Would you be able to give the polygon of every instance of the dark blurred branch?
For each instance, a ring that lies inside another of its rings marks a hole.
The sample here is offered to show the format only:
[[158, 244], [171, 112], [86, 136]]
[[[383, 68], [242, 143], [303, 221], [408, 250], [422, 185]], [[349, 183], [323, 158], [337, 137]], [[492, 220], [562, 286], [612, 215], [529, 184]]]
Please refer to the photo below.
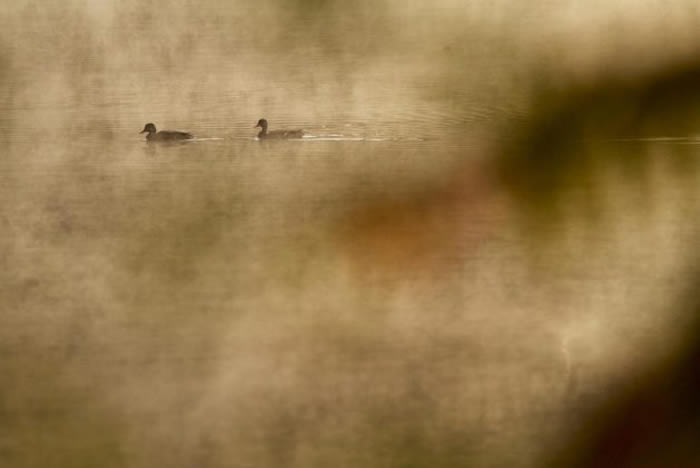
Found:
[[[639, 75], [603, 79], [583, 85], [568, 87], [555, 83], [540, 84], [535, 92], [529, 121], [515, 131], [515, 138], [508, 145], [499, 159], [497, 172], [505, 185], [521, 199], [539, 202], [544, 198], [549, 198], [571, 178], [582, 175], [602, 158], [610, 158], [610, 151], [601, 151], [608, 139], [637, 139], [673, 135], [685, 136], [697, 131], [699, 122], [697, 109], [700, 104], [700, 61], [694, 61]], [[644, 152], [633, 151], [614, 151], [614, 157], [639, 159]]]

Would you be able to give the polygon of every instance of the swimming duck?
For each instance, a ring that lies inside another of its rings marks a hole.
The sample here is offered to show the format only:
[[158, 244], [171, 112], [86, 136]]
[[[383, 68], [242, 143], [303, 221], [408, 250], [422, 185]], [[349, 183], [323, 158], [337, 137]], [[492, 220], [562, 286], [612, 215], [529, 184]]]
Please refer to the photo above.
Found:
[[170, 131], [166, 130], [158, 131], [156, 130], [156, 126], [152, 123], [147, 123], [144, 128], [140, 133], [147, 133], [146, 137], [147, 141], [164, 141], [183, 140], [190, 139], [194, 138], [192, 134], [186, 132], [176, 131]]
[[255, 127], [255, 128], [260, 127], [261, 129], [257, 136], [261, 139], [285, 139], [302, 138], [304, 134], [304, 131], [300, 129], [290, 130], [277, 130], [268, 132], [268, 121], [265, 119], [260, 119]]

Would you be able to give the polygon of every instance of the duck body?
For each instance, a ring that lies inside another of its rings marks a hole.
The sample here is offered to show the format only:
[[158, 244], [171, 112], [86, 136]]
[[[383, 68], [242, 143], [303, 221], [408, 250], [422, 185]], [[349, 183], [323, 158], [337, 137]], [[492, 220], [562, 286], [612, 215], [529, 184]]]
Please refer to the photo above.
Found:
[[188, 132], [164, 130], [158, 131], [153, 123], [148, 123], [140, 133], [147, 133], [146, 138], [147, 141], [171, 141], [186, 140], [194, 138], [194, 136]]
[[257, 136], [260, 139], [295, 139], [302, 138], [304, 134], [304, 131], [300, 129], [288, 130], [280, 130], [268, 131], [268, 123], [266, 119], [260, 119], [255, 127], [257, 128], [260, 127], [261, 129]]

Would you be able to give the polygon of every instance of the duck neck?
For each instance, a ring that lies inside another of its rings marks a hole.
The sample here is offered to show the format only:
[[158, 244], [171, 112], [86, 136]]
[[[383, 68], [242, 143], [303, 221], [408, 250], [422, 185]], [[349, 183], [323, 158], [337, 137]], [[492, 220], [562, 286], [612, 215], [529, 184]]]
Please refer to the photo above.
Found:
[[267, 125], [262, 125], [261, 128], [260, 132], [258, 134], [258, 138], [263, 137], [267, 135]]

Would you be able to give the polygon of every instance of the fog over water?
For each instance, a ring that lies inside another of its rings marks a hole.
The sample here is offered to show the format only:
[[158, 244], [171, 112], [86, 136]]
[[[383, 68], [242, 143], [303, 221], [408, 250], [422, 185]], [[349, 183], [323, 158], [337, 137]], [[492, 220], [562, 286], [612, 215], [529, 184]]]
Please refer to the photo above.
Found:
[[[0, 372], [0, 467], [527, 467], [556, 466], [559, 453], [579, 457], [572, 441], [599, 406], [620, 396], [620, 389], [680, 354], [696, 311], [687, 295], [697, 281], [700, 133], [699, 5], [691, 1], [470, 1], [202, 0], [4, 1], [0, 5]], [[195, 134], [194, 141], [157, 144], [138, 133], [146, 123]], [[303, 128], [307, 136], [298, 140], [256, 140], [259, 118], [269, 119], [270, 129]]]

